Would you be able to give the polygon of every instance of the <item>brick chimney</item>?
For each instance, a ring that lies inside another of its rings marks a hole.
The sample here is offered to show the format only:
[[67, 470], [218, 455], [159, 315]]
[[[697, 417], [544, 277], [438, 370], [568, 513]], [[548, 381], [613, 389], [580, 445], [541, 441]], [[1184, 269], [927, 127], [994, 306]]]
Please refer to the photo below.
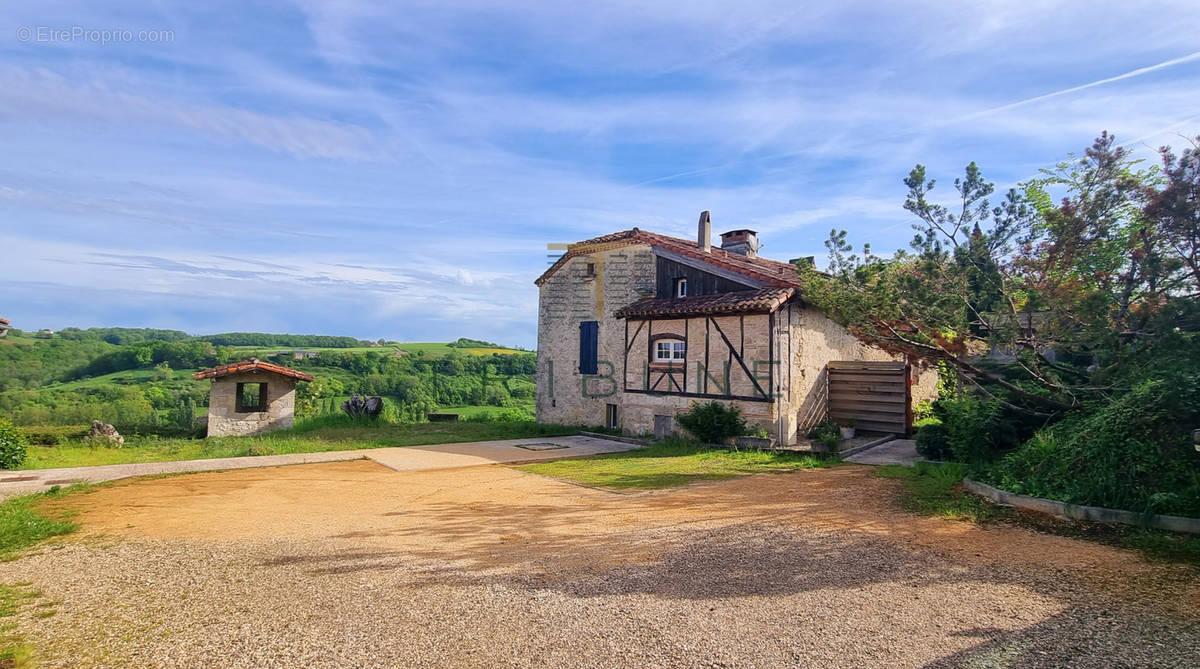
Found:
[[698, 228], [697, 244], [699, 249], [704, 252], [710, 252], [711, 248], [711, 234], [712, 236], [711, 225], [710, 212], [706, 210], [700, 213]]
[[756, 231], [747, 229], [740, 229], [727, 232], [721, 235], [721, 248], [731, 253], [735, 253], [749, 257], [757, 257], [759, 244]]

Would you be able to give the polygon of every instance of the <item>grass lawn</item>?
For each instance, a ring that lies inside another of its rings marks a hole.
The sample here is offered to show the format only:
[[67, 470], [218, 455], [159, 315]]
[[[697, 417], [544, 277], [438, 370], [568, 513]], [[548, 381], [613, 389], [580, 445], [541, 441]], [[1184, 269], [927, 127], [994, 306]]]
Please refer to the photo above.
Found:
[[518, 467], [524, 471], [594, 486], [615, 489], [658, 489], [680, 486], [699, 481], [722, 480], [750, 474], [783, 472], [832, 466], [841, 463], [837, 458], [801, 454], [743, 451], [714, 450], [696, 442], [672, 438], [638, 450], [600, 455], [594, 457], [533, 464]]
[[[32, 546], [42, 540], [74, 531], [78, 526], [61, 513], [46, 514], [37, 508], [40, 502], [74, 492], [86, 490], [92, 486], [79, 485], [47, 492], [12, 497], [0, 503], [0, 560], [14, 558], [17, 551]], [[15, 624], [7, 619], [15, 616], [26, 607], [34, 606], [41, 593], [26, 587], [30, 583], [21, 583], [13, 585], [0, 584], [0, 667], [34, 667], [33, 647], [14, 631]], [[38, 603], [36, 616], [40, 618], [52, 617], [56, 613], [51, 602]]]
[[876, 476], [901, 479], [905, 483], [901, 502], [906, 510], [920, 514], [981, 523], [1008, 523], [1051, 534], [1094, 541], [1140, 551], [1151, 559], [1192, 564], [1200, 568], [1200, 536], [1186, 535], [1123, 525], [1061, 520], [1048, 515], [999, 506], [964, 491], [961, 486], [964, 470], [961, 464], [950, 463], [941, 465], [919, 462], [914, 468], [896, 465], [877, 467]]
[[580, 427], [538, 424], [531, 421], [511, 422], [464, 421], [436, 423], [394, 424], [384, 422], [360, 423], [340, 415], [329, 415], [301, 421], [295, 428], [252, 437], [223, 437], [207, 439], [158, 439], [151, 437], [131, 437], [122, 448], [93, 447], [82, 445], [29, 446], [27, 459], [21, 469], [34, 469], [277, 454], [420, 445], [575, 434]]
[[[0, 584], [0, 667], [11, 667], [15, 669], [34, 666], [33, 647], [24, 641], [22, 637], [13, 631], [15, 624], [5, 619], [10, 618], [41, 596], [38, 591], [23, 589], [23, 587]], [[54, 615], [53, 609], [43, 608], [42, 611], [50, 611], [49, 615]], [[49, 617], [40, 613], [39, 617]]]
[[85, 484], [41, 493], [22, 495], [9, 498], [0, 503], [0, 559], [4, 559], [13, 552], [32, 545], [43, 539], [71, 532], [76, 529], [76, 524], [68, 518], [44, 516], [37, 508], [39, 503], [48, 499], [88, 488]]

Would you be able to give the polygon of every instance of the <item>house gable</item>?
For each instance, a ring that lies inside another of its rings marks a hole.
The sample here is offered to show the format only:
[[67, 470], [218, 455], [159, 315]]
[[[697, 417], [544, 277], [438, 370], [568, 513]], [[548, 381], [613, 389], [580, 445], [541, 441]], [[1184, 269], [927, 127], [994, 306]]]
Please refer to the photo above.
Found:
[[698, 296], [749, 290], [761, 286], [762, 282], [666, 251], [661, 249], [655, 251], [657, 282], [656, 297], [661, 298], [674, 298], [676, 283], [679, 279], [687, 279], [687, 296]]

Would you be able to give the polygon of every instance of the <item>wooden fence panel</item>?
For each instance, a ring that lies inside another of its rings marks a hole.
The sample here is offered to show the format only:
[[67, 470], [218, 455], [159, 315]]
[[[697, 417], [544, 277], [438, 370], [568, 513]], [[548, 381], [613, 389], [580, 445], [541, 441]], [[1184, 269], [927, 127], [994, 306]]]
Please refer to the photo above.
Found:
[[904, 434], [909, 433], [911, 424], [909, 378], [909, 368], [904, 362], [837, 361], [828, 363], [828, 416], [839, 422], [853, 420], [857, 429]]

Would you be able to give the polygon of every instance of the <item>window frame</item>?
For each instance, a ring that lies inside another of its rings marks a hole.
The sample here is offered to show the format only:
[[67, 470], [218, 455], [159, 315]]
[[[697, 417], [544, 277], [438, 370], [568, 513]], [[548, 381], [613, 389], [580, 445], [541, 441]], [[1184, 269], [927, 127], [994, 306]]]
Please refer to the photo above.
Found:
[[687, 278], [685, 277], [675, 278], [674, 293], [675, 298], [683, 298], [688, 296], [687, 285]]
[[[237, 382], [235, 389], [235, 411], [238, 413], [257, 413], [266, 411], [268, 404], [268, 382]], [[244, 395], [244, 388], [250, 385], [256, 385], [259, 387], [258, 394], [258, 404], [254, 405], [248, 405], [243, 403]]]
[[[677, 362], [686, 362], [686, 343], [683, 339], [663, 338], [655, 342], [653, 362], [673, 364]], [[665, 345], [667, 356], [663, 358], [662, 353]]]

